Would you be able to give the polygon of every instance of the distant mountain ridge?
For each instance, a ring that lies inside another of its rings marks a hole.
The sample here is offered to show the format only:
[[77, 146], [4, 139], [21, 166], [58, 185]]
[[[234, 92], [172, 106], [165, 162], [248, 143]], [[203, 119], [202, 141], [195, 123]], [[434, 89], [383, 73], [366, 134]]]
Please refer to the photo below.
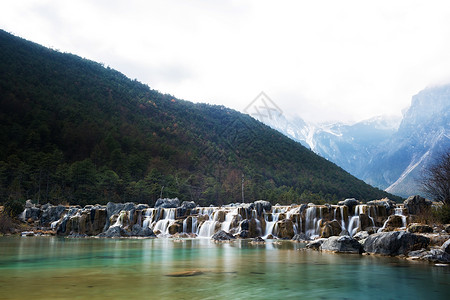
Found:
[[401, 119], [393, 117], [377, 117], [350, 125], [342, 124], [325, 124], [315, 125], [309, 124], [299, 118], [290, 122], [283, 116], [278, 117], [282, 120], [266, 120], [266, 124], [306, 146], [315, 152], [340, 166], [352, 174], [368, 183], [395, 194], [405, 197], [415, 194], [421, 194], [419, 180], [424, 168], [435, 162], [436, 158], [450, 148], [450, 85], [444, 85], [425, 89], [412, 98], [411, 106], [404, 113]]
[[223, 106], [196, 104], [163, 94], [102, 65], [71, 54], [60, 53], [0, 31], [0, 202], [11, 199], [58, 203], [87, 204], [133, 201], [153, 205], [159, 197], [177, 197], [181, 200], [192, 200], [203, 206], [264, 199], [281, 204], [336, 201], [349, 197], [370, 200], [388, 197], [397, 201], [401, 198], [375, 188], [352, 176], [339, 167], [251, 117]]

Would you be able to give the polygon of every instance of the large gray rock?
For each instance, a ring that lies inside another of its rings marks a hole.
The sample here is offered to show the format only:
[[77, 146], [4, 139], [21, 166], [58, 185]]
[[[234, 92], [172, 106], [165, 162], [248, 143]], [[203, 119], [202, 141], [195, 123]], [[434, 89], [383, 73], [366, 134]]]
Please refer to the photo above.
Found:
[[262, 216], [263, 212], [271, 212], [271, 210], [272, 206], [270, 202], [262, 200], [259, 200], [254, 202], [254, 206], [258, 216]]
[[374, 200], [367, 202], [367, 205], [381, 206], [380, 205], [384, 206], [388, 215], [390, 214], [390, 212], [394, 210], [396, 206], [396, 202], [393, 201], [387, 198], [383, 198], [385, 199], [378, 200]]
[[314, 240], [310, 242], [306, 245], [306, 248], [315, 250], [319, 250], [321, 246], [327, 239], [325, 238], [321, 238]]
[[40, 220], [42, 225], [47, 225], [47, 226], [51, 223], [60, 219], [62, 214], [66, 209], [67, 208], [61, 205], [57, 205], [59, 206], [47, 206], [45, 210], [43, 210], [42, 215]]
[[147, 227], [141, 227], [140, 225], [136, 224], [132, 227], [131, 236], [142, 237], [156, 237], [156, 236], [152, 230], [153, 229], [151, 229]]
[[338, 253], [342, 253], [361, 254], [363, 251], [362, 245], [355, 239], [354, 239], [349, 236], [332, 236], [326, 240], [320, 245], [320, 250], [334, 252]]
[[292, 239], [294, 241], [300, 242], [304, 241], [308, 241], [310, 240], [306, 235], [305, 233], [298, 233], [300, 234], [295, 234]]
[[425, 260], [436, 263], [450, 263], [450, 254], [445, 252], [441, 249], [430, 249], [432, 250], [420, 249], [422, 250], [413, 251], [408, 253], [408, 257], [413, 260], [417, 259], [421, 260]]
[[351, 212], [353, 207], [359, 204], [360, 204], [359, 201], [354, 198], [349, 198], [342, 201], [338, 202], [338, 205], [344, 205], [348, 207], [349, 211], [350, 212]]
[[171, 199], [169, 198], [160, 198], [156, 201], [155, 206], [155, 208], [177, 208], [179, 205], [180, 207], [180, 202], [178, 198]]
[[403, 231], [398, 231], [394, 232], [384, 232], [376, 233], [371, 235], [365, 240], [364, 245], [364, 250], [369, 253], [393, 256], [398, 255], [405, 255], [409, 252], [422, 249], [427, 247], [430, 241], [430, 239], [426, 237]]
[[212, 240], [217, 241], [227, 241], [237, 239], [234, 236], [228, 233], [223, 230], [221, 230], [217, 232], [211, 237]]
[[108, 230], [104, 232], [97, 235], [98, 237], [109, 238], [126, 237], [129, 237], [129, 234], [120, 226], [113, 226], [109, 228], [108, 229]]
[[41, 215], [42, 211], [38, 208], [33, 206], [34, 207], [30, 207], [26, 208], [25, 209], [20, 216], [21, 221], [25, 222], [29, 220], [30, 219], [33, 221], [35, 221], [39, 219]]
[[441, 247], [442, 250], [447, 253], [450, 254], [450, 239], [446, 241]]
[[407, 198], [408, 199], [404, 201], [404, 205], [407, 210], [409, 214], [413, 214], [415, 215], [428, 212], [431, 207], [432, 203], [433, 202], [417, 195], [415, 196], [411, 196]]

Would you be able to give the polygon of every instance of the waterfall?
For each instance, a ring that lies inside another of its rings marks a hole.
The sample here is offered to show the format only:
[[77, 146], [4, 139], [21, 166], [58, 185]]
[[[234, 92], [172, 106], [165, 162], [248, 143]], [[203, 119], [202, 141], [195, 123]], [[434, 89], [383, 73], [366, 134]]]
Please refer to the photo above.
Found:
[[169, 234], [168, 230], [170, 225], [175, 221], [175, 217], [176, 209], [174, 208], [167, 208], [169, 209], [164, 209], [163, 218], [157, 221], [152, 230], [155, 231], [159, 230], [162, 234]]
[[238, 213], [237, 210], [238, 212], [237, 208], [235, 208], [230, 211], [228, 211], [225, 217], [225, 221], [222, 223], [221, 228], [223, 230], [227, 232], [231, 231], [230, 230], [230, 226], [232, 221], [233, 221], [234, 215], [235, 217]]
[[266, 213], [265, 216], [266, 226], [264, 236], [263, 238], [267, 238], [268, 235], [272, 234], [273, 230], [273, 229], [279, 218], [280, 213], [272, 213], [272, 221], [268, 221], [268, 216]]
[[394, 214], [400, 216], [401, 216], [402, 220], [402, 227], [405, 227], [406, 229], [407, 223], [406, 216], [403, 215], [403, 210], [400, 206], [400, 208], [395, 208], [394, 210]]
[[316, 206], [312, 206], [314, 207], [308, 207], [306, 211], [305, 222], [305, 233], [308, 238], [314, 238], [318, 236], [319, 235], [319, 231], [318, 231], [316, 226], [318, 222], [317, 217]]

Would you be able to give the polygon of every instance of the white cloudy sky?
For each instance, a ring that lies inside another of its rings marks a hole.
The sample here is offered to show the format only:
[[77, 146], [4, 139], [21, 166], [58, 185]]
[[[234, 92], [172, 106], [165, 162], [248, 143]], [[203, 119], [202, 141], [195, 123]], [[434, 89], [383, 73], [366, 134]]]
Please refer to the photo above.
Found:
[[242, 0], [238, 1], [163, 0], [159, 1], [120, 0], [79, 0], [75, 1], [57, 0], [1, 0], [0, 5], [0, 28], [17, 35], [47, 46], [101, 62], [158, 90], [187, 100], [225, 105], [241, 111], [263, 90], [288, 115], [298, 115], [309, 121], [356, 121], [382, 114], [397, 114], [410, 104], [411, 96], [427, 86], [450, 82], [450, 1], [377, 0], [281, 1]]

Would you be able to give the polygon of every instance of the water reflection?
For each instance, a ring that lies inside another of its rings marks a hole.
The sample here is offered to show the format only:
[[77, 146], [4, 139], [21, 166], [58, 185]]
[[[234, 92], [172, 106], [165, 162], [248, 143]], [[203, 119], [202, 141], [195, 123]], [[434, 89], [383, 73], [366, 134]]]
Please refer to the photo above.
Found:
[[37, 237], [27, 238], [11, 238], [1, 237], [0, 242], [0, 284], [3, 295], [8, 295], [12, 300], [32, 297], [36, 299], [61, 298], [71, 298], [75, 295], [80, 298], [134, 298], [138, 299], [159, 298], [199, 298], [203, 299], [232, 298], [300, 298], [304, 299], [329, 298], [370, 298], [415, 299], [425, 297], [436, 299], [446, 298], [449, 292], [450, 268], [439, 268], [427, 264], [383, 257], [352, 255], [339, 255], [303, 250], [304, 245], [282, 241], [271, 241], [264, 244], [253, 244], [248, 241], [237, 241], [229, 243], [214, 243], [207, 239], [187, 239], [183, 240], [165, 239], [122, 240], [108, 239], [66, 239]]

